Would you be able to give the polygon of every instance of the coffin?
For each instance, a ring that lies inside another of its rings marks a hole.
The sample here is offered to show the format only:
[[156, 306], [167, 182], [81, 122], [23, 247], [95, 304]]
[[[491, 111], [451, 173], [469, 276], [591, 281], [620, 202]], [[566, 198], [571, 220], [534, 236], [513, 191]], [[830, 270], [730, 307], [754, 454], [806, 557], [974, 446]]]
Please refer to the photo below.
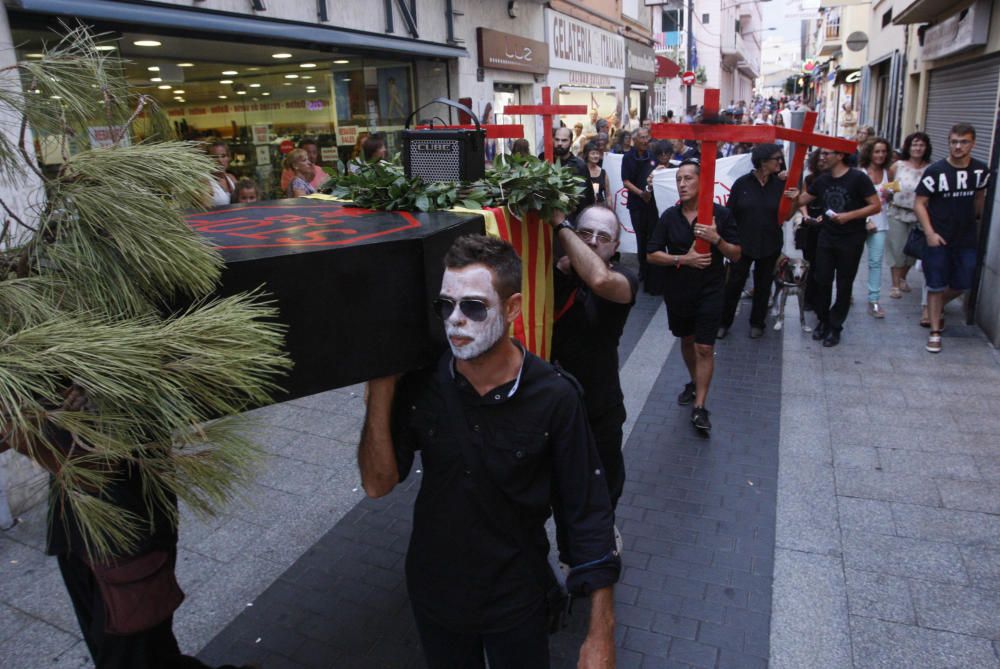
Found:
[[295, 367], [281, 383], [286, 392], [274, 400], [282, 401], [417, 368], [431, 362], [445, 344], [442, 325], [433, 315], [430, 304], [440, 288], [443, 255], [457, 236], [484, 232], [483, 216], [450, 212], [422, 213], [373, 211], [322, 200], [299, 198], [221, 207], [188, 215], [188, 223], [218, 248], [226, 263], [219, 292], [226, 296], [262, 287], [274, 299], [287, 330], [286, 347]]

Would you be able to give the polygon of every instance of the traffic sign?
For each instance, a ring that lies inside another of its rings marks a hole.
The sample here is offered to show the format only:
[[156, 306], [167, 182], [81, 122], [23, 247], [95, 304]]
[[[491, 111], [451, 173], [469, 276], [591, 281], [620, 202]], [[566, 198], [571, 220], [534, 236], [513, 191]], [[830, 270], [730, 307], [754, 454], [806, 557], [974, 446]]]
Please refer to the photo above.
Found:
[[695, 83], [696, 79], [695, 73], [691, 71], [687, 71], [682, 75], [681, 79], [683, 84], [687, 86], [691, 86]]

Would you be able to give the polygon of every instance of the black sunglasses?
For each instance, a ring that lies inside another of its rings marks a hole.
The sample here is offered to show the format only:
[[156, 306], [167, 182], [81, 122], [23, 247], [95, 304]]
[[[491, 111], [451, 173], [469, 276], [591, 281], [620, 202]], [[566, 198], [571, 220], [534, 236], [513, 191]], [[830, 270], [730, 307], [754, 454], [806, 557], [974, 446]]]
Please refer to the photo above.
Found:
[[[487, 318], [489, 306], [483, 301], [475, 299], [461, 299], [457, 304], [462, 313], [472, 321], [481, 322]], [[434, 300], [432, 304], [435, 314], [443, 321], [448, 319], [452, 314], [456, 306], [456, 301], [449, 298], [439, 297]]]

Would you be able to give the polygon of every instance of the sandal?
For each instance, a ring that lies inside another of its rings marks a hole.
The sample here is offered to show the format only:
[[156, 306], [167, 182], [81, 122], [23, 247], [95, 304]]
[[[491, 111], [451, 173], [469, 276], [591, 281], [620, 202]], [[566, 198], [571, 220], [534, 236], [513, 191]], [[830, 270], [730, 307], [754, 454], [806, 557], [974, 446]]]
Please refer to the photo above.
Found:
[[912, 290], [907, 281], [905, 279], [900, 282], [900, 284], [899, 289], [903, 292], [908, 293]]
[[899, 287], [893, 286], [890, 291], [889, 296], [893, 299], [900, 299], [902, 296], [901, 288]]
[[942, 349], [942, 339], [940, 330], [932, 330], [929, 335], [926, 347], [926, 351], [933, 353], [940, 353]]

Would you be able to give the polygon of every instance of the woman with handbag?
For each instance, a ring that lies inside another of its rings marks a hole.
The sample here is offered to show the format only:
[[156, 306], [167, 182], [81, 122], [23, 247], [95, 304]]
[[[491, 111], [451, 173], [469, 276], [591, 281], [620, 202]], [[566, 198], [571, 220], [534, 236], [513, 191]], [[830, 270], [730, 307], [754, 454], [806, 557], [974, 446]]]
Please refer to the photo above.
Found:
[[917, 225], [916, 215], [913, 210], [915, 190], [921, 179], [924, 171], [930, 165], [931, 145], [929, 136], [922, 132], [915, 132], [906, 137], [902, 146], [901, 159], [889, 168], [889, 186], [891, 191], [888, 212], [889, 229], [886, 238], [886, 256], [892, 275], [892, 286], [889, 298], [898, 299], [911, 290], [906, 278], [916, 259], [906, 255], [903, 251], [910, 230]]
[[[885, 247], [885, 240], [889, 225], [885, 209], [869, 217], [866, 222], [867, 237], [866, 242], [868, 257], [868, 312], [872, 317], [880, 319], [885, 317], [884, 309], [880, 306], [882, 267]], [[888, 199], [889, 167], [891, 148], [888, 141], [882, 138], [876, 138], [863, 146], [860, 159], [860, 167], [865, 170], [879, 194], [884, 209]]]

